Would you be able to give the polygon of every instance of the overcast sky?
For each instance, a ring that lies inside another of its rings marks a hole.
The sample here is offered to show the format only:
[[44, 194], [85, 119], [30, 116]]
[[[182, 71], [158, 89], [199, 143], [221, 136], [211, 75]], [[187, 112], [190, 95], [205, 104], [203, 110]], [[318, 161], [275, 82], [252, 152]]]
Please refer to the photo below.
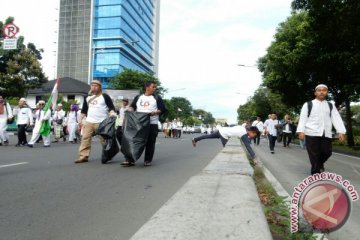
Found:
[[[170, 90], [166, 97], [178, 96], [185, 97], [191, 101], [194, 108], [201, 108], [213, 113], [214, 117], [228, 119], [230, 123], [235, 123], [237, 115], [236, 111], [239, 105], [245, 103], [247, 99], [261, 83], [261, 76], [256, 67], [239, 67], [237, 64], [254, 65], [259, 57], [263, 56], [272, 40], [278, 24], [286, 19], [290, 14], [290, 8], [291, 0], [161, 0], [159, 77], [162, 84]], [[37, 47], [45, 49], [42, 62], [44, 70], [49, 79], [53, 79], [56, 74], [54, 70], [55, 60], [54, 52], [57, 48], [57, 43], [58, 15], [59, 0], [13, 0], [5, 4], [1, 4], [0, 15], [3, 22], [7, 16], [15, 16], [15, 24], [20, 27], [20, 35], [25, 36], [25, 42], [34, 42]]]

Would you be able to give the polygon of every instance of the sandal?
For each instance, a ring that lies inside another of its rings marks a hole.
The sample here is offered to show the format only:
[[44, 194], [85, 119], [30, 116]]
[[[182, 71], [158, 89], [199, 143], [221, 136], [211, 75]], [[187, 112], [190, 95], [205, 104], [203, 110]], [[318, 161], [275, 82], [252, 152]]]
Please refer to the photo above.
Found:
[[151, 166], [152, 165], [151, 162], [144, 162], [144, 166]]
[[125, 161], [120, 164], [124, 167], [128, 167], [136, 165], [132, 162], [128, 161]]

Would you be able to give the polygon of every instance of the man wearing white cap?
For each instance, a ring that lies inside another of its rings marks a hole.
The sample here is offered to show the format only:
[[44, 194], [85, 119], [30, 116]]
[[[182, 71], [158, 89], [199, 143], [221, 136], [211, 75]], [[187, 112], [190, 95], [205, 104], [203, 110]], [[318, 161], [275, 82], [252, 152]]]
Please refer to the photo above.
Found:
[[[51, 111], [50, 110], [45, 113], [45, 112], [43, 109], [45, 105], [45, 101], [41, 100], [38, 102], [39, 108], [35, 113], [36, 120], [35, 121], [35, 125], [33, 130], [31, 139], [28, 144], [28, 147], [32, 148], [33, 146], [39, 138], [40, 136], [40, 129], [43, 122], [48, 121], [49, 121], [49, 126], [50, 124]], [[45, 147], [50, 147], [50, 144], [51, 134], [47, 135], [49, 136], [42, 135], [44, 146]]]
[[[91, 139], [99, 125], [102, 121], [106, 119], [109, 115], [116, 116], [115, 108], [111, 99], [110, 96], [102, 92], [102, 87], [101, 82], [97, 80], [92, 80], [90, 87], [91, 87], [89, 95], [84, 102], [81, 112], [80, 121], [80, 128], [82, 128], [82, 135], [81, 144], [79, 148], [79, 158], [74, 163], [83, 163], [87, 162], [90, 154], [91, 148]], [[104, 144], [104, 140], [100, 135], [99, 137], [102, 145]], [[82, 120], [86, 117], [84, 125], [82, 127]]]
[[[63, 129], [63, 125], [65, 116], [66, 114], [64, 110], [62, 108], [63, 106], [60, 102], [57, 106], [57, 109], [55, 110], [52, 118], [53, 122], [54, 129], [55, 135], [55, 141], [53, 142], [58, 142], [58, 141], [61, 137]], [[63, 135], [64, 141], [66, 140], [64, 134]]]
[[299, 140], [306, 140], [306, 146], [311, 164], [311, 175], [325, 171], [324, 164], [332, 154], [332, 146], [331, 142], [332, 134], [332, 127], [334, 126], [339, 136], [339, 141], [344, 141], [346, 130], [344, 124], [338, 111], [334, 105], [326, 100], [328, 93], [328, 86], [321, 84], [315, 87], [315, 99], [306, 103], [302, 107], [297, 131], [299, 134]]
[[14, 116], [17, 116], [17, 120], [18, 132], [17, 131], [18, 138], [18, 142], [16, 146], [23, 146], [27, 145], [26, 130], [25, 132], [27, 125], [33, 126], [33, 119], [32, 112], [31, 108], [27, 105], [26, 100], [25, 98], [20, 98], [18, 106], [15, 107], [13, 113]]

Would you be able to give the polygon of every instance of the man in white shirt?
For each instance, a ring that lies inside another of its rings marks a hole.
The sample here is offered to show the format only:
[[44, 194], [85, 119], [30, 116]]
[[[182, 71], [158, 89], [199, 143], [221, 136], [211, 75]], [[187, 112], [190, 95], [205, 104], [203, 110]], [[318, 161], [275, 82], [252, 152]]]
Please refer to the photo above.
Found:
[[55, 141], [53, 142], [58, 142], [58, 141], [61, 137], [63, 135], [64, 141], [66, 140], [64, 135], [63, 133], [62, 135], [64, 119], [66, 114], [64, 110], [62, 108], [63, 106], [60, 102], [57, 106], [57, 108], [54, 112], [52, 119], [53, 120], [53, 124], [55, 135]]
[[121, 145], [121, 141], [123, 133], [122, 130], [123, 125], [125, 116], [125, 110], [126, 112], [129, 108], [129, 100], [126, 98], [125, 97], [122, 101], [123, 105], [120, 109], [119, 111], [119, 115], [117, 120], [116, 129], [116, 134], [117, 140], [119, 144], [120, 145]]
[[274, 149], [277, 138], [278, 131], [279, 125], [279, 121], [276, 119], [277, 117], [275, 112], [271, 113], [271, 117], [265, 121], [264, 125], [265, 135], [266, 133], [268, 138], [270, 151], [273, 155], [274, 153]]
[[[136, 97], [133, 101], [130, 106], [132, 110], [143, 113], [148, 113], [150, 116], [150, 128], [148, 137], [147, 142], [145, 147], [144, 166], [151, 166], [152, 161], [155, 150], [156, 139], [158, 134], [158, 128], [159, 116], [166, 111], [164, 103], [161, 97], [155, 94], [156, 88], [156, 83], [153, 81], [147, 81], [145, 84], [145, 93]], [[130, 166], [134, 166], [134, 162], [130, 161], [125, 155], [126, 160], [121, 164], [126, 167]]]
[[[79, 149], [79, 158], [74, 163], [83, 163], [88, 162], [89, 157], [91, 149], [91, 139], [99, 125], [102, 121], [106, 119], [109, 115], [116, 117], [115, 108], [111, 99], [110, 96], [102, 92], [102, 87], [101, 82], [97, 80], [92, 80], [90, 87], [90, 93], [91, 95], [87, 97], [83, 104], [79, 123], [82, 130], [82, 136], [81, 143]], [[105, 143], [104, 139], [100, 136], [99, 136], [101, 144]], [[84, 125], [82, 123], [85, 116], [86, 118]]]
[[[252, 123], [252, 126], [258, 127], [256, 128], [258, 129], [260, 133], [262, 133], [264, 129], [264, 125], [262, 121], [261, 122], [261, 118], [259, 115], [256, 120]], [[254, 137], [254, 144], [259, 145], [260, 141], [260, 135], [262, 134], [258, 134], [256, 137], [255, 139]]]
[[215, 138], [220, 139], [223, 146], [224, 148], [230, 137], [239, 137], [242, 141], [250, 156], [253, 158], [255, 157], [255, 154], [252, 148], [251, 149], [249, 138], [251, 139], [256, 137], [256, 136], [260, 134], [260, 133], [257, 128], [257, 127], [252, 126], [248, 129], [242, 126], [236, 126], [232, 127], [223, 127], [210, 134], [205, 134], [198, 137], [192, 139], [192, 143], [195, 148], [197, 143], [197, 142], [206, 139], [213, 139]]
[[49, 126], [50, 124], [51, 111], [49, 109], [45, 114], [45, 111], [43, 109], [45, 105], [45, 101], [41, 100], [38, 103], [39, 108], [35, 113], [35, 126], [34, 126], [31, 139], [28, 144], [28, 147], [32, 148], [35, 143], [36, 143], [40, 136], [41, 135], [43, 140], [44, 146], [45, 147], [50, 147], [51, 135], [52, 134], [46, 135], [48, 136], [42, 135], [40, 133], [40, 129], [43, 122], [48, 121], [49, 121]]
[[9, 137], [7, 131], [8, 124], [8, 120], [14, 119], [13, 118], [12, 110], [10, 104], [6, 101], [4, 100], [2, 96], [0, 96], [0, 147], [3, 143], [5, 146], [9, 144]]
[[18, 142], [16, 146], [18, 147], [27, 145], [26, 130], [27, 125], [33, 126], [33, 117], [31, 108], [27, 105], [26, 100], [25, 98], [21, 98], [19, 101], [19, 105], [14, 108], [13, 115], [17, 116], [17, 120], [18, 132], [17, 131], [18, 137]]
[[332, 146], [331, 142], [332, 134], [333, 125], [339, 135], [339, 140], [344, 142], [346, 130], [344, 124], [338, 111], [330, 102], [326, 101], [326, 98], [328, 94], [328, 89], [326, 85], [320, 84], [315, 89], [315, 99], [304, 104], [301, 110], [299, 122], [297, 129], [300, 141], [306, 139], [306, 146], [311, 164], [311, 174], [319, 173], [324, 171], [324, 164], [332, 154]]

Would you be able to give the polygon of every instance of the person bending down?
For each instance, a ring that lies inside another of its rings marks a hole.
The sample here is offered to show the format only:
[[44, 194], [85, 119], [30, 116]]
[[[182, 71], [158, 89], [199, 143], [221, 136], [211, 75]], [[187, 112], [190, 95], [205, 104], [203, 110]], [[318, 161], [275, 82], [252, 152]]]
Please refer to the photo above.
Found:
[[250, 143], [249, 138], [254, 139], [260, 133], [257, 127], [253, 126], [247, 129], [245, 127], [241, 126], [235, 126], [233, 127], [223, 127], [211, 134], [206, 134], [192, 139], [192, 143], [195, 148], [197, 143], [197, 142], [204, 139], [211, 139], [216, 138], [220, 139], [223, 146], [225, 147], [225, 146], [228, 141], [230, 137], [239, 137], [246, 148], [251, 157], [252, 157], [256, 156], [250, 145]]

